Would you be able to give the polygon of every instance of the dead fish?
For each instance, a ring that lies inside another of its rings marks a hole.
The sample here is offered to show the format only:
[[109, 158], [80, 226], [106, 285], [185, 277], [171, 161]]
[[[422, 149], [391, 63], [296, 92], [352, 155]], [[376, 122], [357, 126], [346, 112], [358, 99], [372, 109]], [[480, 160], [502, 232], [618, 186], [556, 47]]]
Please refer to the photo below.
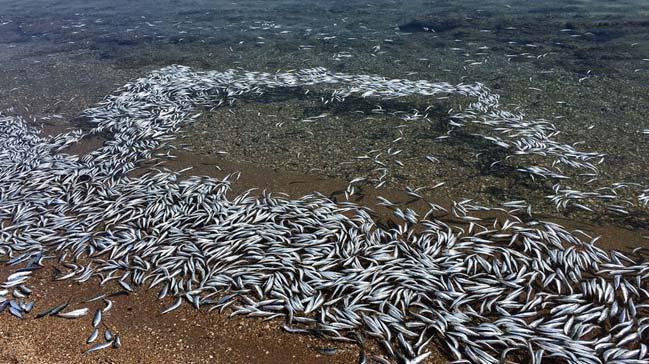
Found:
[[23, 307], [21, 307], [24, 312], [27, 313], [31, 312], [32, 308], [33, 309], [34, 304], [33, 300], [32, 302], [25, 303], [21, 305]]
[[30, 295], [32, 292], [32, 290], [26, 286], [24, 285], [20, 285], [18, 288], [22, 293], [26, 295]]
[[357, 363], [360, 364], [367, 364], [367, 358], [365, 353], [362, 349], [359, 353], [359, 357]]
[[18, 309], [12, 305], [10, 305], [9, 310], [11, 314], [20, 319], [24, 318], [23, 317], [22, 312], [20, 309]]
[[33, 272], [29, 271], [20, 271], [22, 272], [17, 272], [10, 275], [6, 278], [7, 283], [8, 282], [15, 281], [26, 278], [27, 277]]
[[99, 295], [94, 297], [87, 300], [83, 301], [84, 303], [88, 303], [96, 301], [105, 297], [107, 296], [105, 294], [101, 294]]
[[88, 314], [89, 310], [88, 308], [81, 308], [83, 309], [79, 309], [63, 313], [58, 313], [57, 316], [60, 317], [68, 319], [76, 319], [84, 316]]
[[431, 355], [431, 352], [426, 352], [414, 358], [407, 361], [407, 364], [417, 364], [421, 363]]
[[92, 322], [93, 327], [96, 328], [98, 327], [102, 319], [102, 311], [98, 309], [96, 312]]
[[111, 331], [107, 328], [105, 332], [104, 333], [104, 338], [107, 342], [111, 342], [113, 339], [113, 335]]
[[113, 347], [116, 348], [116, 349], [121, 347], [121, 339], [119, 335], [117, 333], [113, 342]]
[[89, 353], [100, 350], [110, 347], [113, 343], [112, 341], [108, 341], [110, 342], [101, 343], [96, 345], [85, 351], [85, 353]]
[[39, 319], [40, 318], [50, 315], [55, 315], [67, 307], [67, 303], [61, 305], [52, 307], [37, 314], [35, 318]]
[[98, 328], [94, 328], [90, 336], [87, 338], [86, 343], [89, 344], [95, 341], [97, 338], [99, 334], [99, 330]]
[[125, 290], [129, 292], [133, 292], [133, 290], [131, 286], [129, 284], [122, 280], [119, 280], [118, 282], [124, 289]]
[[174, 310], [181, 306], [182, 300], [180, 297], [177, 297], [174, 303], [168, 307], [164, 309], [161, 313], [161, 314], [165, 314]]
[[62, 311], [67, 307], [69, 303], [65, 303], [58, 306], [56, 306], [37, 315], [36, 318], [40, 318], [48, 315], [52, 316], [56, 315]]
[[112, 308], [113, 304], [111, 300], [105, 299], [104, 300], [104, 301], [106, 305], [104, 309], [101, 311], [105, 312], [109, 311]]

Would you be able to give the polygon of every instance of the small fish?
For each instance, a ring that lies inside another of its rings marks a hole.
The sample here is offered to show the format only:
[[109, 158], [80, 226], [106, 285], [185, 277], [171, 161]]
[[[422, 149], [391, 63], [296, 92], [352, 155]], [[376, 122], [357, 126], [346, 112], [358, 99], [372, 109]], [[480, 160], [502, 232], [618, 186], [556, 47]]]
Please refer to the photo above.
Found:
[[95, 341], [97, 338], [99, 334], [99, 329], [95, 328], [92, 332], [90, 336], [87, 338], [86, 343], [89, 344]]
[[22, 311], [18, 309], [12, 305], [10, 305], [9, 310], [11, 314], [20, 319], [22, 319], [23, 318]]
[[20, 299], [28, 297], [19, 290], [15, 289], [12, 294], [13, 294], [14, 298], [18, 298]]
[[30, 302], [22, 304], [22, 308], [25, 313], [30, 313], [33, 308], [34, 304], [33, 300], [32, 302]]
[[81, 308], [83, 309], [79, 309], [63, 313], [58, 313], [57, 316], [68, 319], [76, 319], [84, 316], [88, 314], [89, 310], [88, 308]]
[[105, 332], [104, 333], [104, 338], [107, 342], [111, 342], [113, 339], [113, 335], [111, 331], [107, 328]]
[[116, 348], [116, 349], [121, 347], [121, 339], [119, 335], [117, 334], [116, 333], [113, 343], [113, 347]]
[[431, 355], [431, 352], [426, 352], [414, 358], [407, 361], [407, 364], [417, 364], [421, 363]]
[[24, 278], [30, 275], [31, 275], [32, 272], [30, 271], [23, 271], [21, 272], [17, 272], [10, 275], [6, 278], [7, 283], [8, 282], [12, 281], [16, 281], [20, 279]]
[[129, 292], [133, 292], [133, 290], [131, 286], [129, 284], [122, 280], [118, 280], [119, 284], [127, 291]]
[[104, 349], [110, 347], [114, 343], [111, 341], [103, 343], [101, 343], [96, 345], [85, 351], [85, 353], [89, 353]]
[[104, 302], [106, 305], [104, 309], [101, 311], [105, 312], [109, 311], [112, 308], [113, 304], [111, 300], [105, 299], [104, 298]]
[[181, 306], [182, 300], [180, 297], [177, 297], [174, 303], [168, 307], [164, 309], [161, 313], [161, 314], [165, 314], [174, 310]]
[[96, 328], [98, 327], [101, 322], [102, 318], [102, 311], [98, 309], [96, 312], [92, 322], [93, 327]]
[[105, 297], [107, 295], [103, 294], [99, 294], [101, 295], [96, 296], [85, 301], [82, 302], [87, 303], [91, 302], [96, 301]]
[[359, 353], [359, 357], [357, 363], [360, 364], [367, 364], [367, 358], [365, 353], [364, 350], [361, 350]]
[[61, 305], [60, 305], [53, 308], [49, 315], [55, 315], [59, 313], [65, 309], [68, 305], [70, 303], [66, 303]]
[[57, 314], [67, 307], [67, 303], [61, 305], [53, 307], [41, 312], [35, 316], [37, 319], [40, 318], [50, 315], [55, 315]]
[[30, 295], [32, 292], [32, 290], [26, 286], [24, 285], [20, 285], [18, 288], [22, 293], [26, 295]]

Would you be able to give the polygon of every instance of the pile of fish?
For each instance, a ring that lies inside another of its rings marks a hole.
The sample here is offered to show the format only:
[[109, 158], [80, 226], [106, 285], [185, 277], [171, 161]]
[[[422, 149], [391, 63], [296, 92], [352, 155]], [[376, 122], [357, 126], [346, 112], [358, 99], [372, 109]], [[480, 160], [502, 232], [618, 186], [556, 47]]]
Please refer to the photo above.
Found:
[[[520, 117], [499, 110], [496, 97], [480, 85], [453, 85], [423, 81], [389, 80], [374, 76], [335, 74], [322, 69], [273, 74], [240, 71], [196, 72], [183, 66], [169, 66], [128, 84], [83, 114], [94, 127], [88, 134], [78, 131], [45, 138], [18, 117], [0, 116], [0, 257], [13, 270], [1, 285], [0, 304], [19, 317], [27, 315], [35, 303], [29, 301], [31, 273], [50, 259], [58, 269], [58, 278], [84, 282], [97, 277], [102, 286], [113, 281], [129, 292], [140, 286], [158, 290], [160, 299], [174, 300], [163, 312], [171, 312], [185, 302], [199, 308], [230, 309], [232, 314], [285, 319], [284, 330], [358, 343], [364, 360], [364, 338], [380, 341], [388, 357], [375, 360], [417, 363], [427, 358], [431, 344], [442, 345], [453, 359], [479, 363], [499, 363], [509, 359], [537, 363], [547, 359], [576, 363], [646, 363], [649, 358], [647, 343], [649, 332], [649, 252], [641, 248], [630, 253], [606, 252], [596, 246], [596, 238], [524, 215], [523, 203], [490, 208], [464, 201], [454, 204], [454, 213], [467, 224], [452, 225], [428, 214], [422, 219], [413, 210], [395, 211], [397, 226], [390, 228], [377, 225], [366, 208], [347, 202], [335, 202], [317, 192], [297, 199], [267, 193], [231, 195], [232, 175], [221, 180], [201, 175], [180, 180], [179, 174], [151, 169], [138, 178], [128, 174], [152, 159], [152, 153], [165, 146], [184, 123], [190, 122], [199, 108], [226, 105], [237, 97], [253, 97], [268, 88], [334, 84], [346, 85], [346, 93], [385, 98], [407, 95], [457, 94], [477, 99], [465, 112], [465, 121], [507, 128]], [[539, 153], [556, 156], [560, 164], [593, 169], [590, 160], [601, 156], [583, 153], [551, 141], [546, 124], [530, 122], [527, 129], [504, 133], [508, 138], [518, 134], [525, 142], [497, 140], [520, 153]], [[110, 139], [102, 147], [83, 156], [65, 154], [65, 149], [88, 135], [101, 135]], [[120, 346], [112, 336], [95, 348]], [[66, 314], [85, 316], [89, 311], [81, 308]], [[93, 327], [97, 331], [102, 314], [96, 312]], [[35, 302], [46, 307], [52, 303]]]

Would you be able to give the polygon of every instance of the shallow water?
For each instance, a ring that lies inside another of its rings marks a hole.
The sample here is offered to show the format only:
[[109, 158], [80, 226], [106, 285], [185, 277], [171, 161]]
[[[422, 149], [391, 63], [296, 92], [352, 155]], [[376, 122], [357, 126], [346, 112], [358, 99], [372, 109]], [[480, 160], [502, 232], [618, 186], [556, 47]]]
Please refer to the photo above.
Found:
[[[1, 106], [37, 118], [56, 113], [71, 118], [128, 80], [164, 65], [179, 63], [202, 69], [222, 70], [232, 68], [270, 72], [319, 66], [345, 73], [376, 74], [390, 78], [470, 83], [480, 82], [502, 96], [504, 108], [551, 121], [560, 132], [558, 139], [567, 144], [577, 143], [579, 149], [607, 154], [597, 188], [617, 182], [641, 182], [647, 178], [647, 136], [640, 132], [649, 127], [647, 89], [649, 78], [649, 24], [649, 5], [642, 1], [565, 3], [560, 1], [513, 3], [503, 1], [475, 2], [417, 1], [410, 2], [378, 1], [365, 3], [301, 1], [253, 2], [123, 2], [39, 2], [2, 4], [0, 36], [4, 51], [0, 55], [4, 68]], [[471, 198], [491, 203], [522, 199], [534, 202], [542, 212], [554, 209], [544, 196], [551, 193], [550, 183], [535, 183], [515, 171], [516, 165], [506, 168], [490, 168], [491, 164], [507, 155], [465, 131], [456, 132], [452, 138], [439, 142], [434, 139], [450, 131], [448, 109], [466, 106], [468, 99], [435, 100], [416, 98], [386, 102], [357, 98], [325, 105], [319, 101], [330, 89], [318, 94], [279, 91], [273, 96], [242, 102], [228, 114], [223, 110], [205, 114], [183, 141], [200, 154], [218, 154], [230, 162], [248, 162], [283, 170], [348, 179], [372, 174], [372, 164], [352, 158], [374, 150], [403, 150], [398, 165], [392, 163], [385, 187], [421, 187], [446, 181], [445, 192], [456, 199]], [[409, 112], [433, 108], [422, 117], [404, 121], [389, 112]], [[324, 114], [328, 117], [309, 122], [303, 119]], [[426, 162], [425, 155], [439, 159], [439, 164]], [[592, 186], [570, 185], [580, 191]]]

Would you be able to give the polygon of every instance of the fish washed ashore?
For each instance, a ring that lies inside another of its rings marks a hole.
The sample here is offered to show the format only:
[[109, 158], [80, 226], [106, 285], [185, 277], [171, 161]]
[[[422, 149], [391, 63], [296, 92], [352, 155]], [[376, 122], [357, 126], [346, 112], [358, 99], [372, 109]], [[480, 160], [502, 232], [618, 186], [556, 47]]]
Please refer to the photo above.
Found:
[[[475, 99], [473, 103], [454, 118], [501, 131], [520, 125], [522, 117], [499, 109], [498, 97], [479, 84], [447, 84], [332, 73], [321, 68], [274, 74], [241, 71], [197, 72], [183, 66], [169, 66], [128, 84], [82, 115], [94, 126], [88, 133], [73, 131], [47, 139], [16, 117], [0, 116], [0, 254], [11, 267], [0, 290], [1, 309], [19, 318], [29, 315], [34, 305], [29, 280], [44, 264], [53, 264], [58, 271], [57, 280], [116, 282], [125, 292], [137, 292], [138, 285], [159, 289], [159, 298], [173, 297], [173, 303], [162, 310], [165, 314], [185, 305], [271, 319], [283, 319], [282, 329], [290, 333], [314, 335], [358, 345], [360, 361], [419, 363], [429, 358], [432, 343], [444, 347], [452, 360], [489, 363], [515, 358], [534, 363], [549, 358], [573, 363], [644, 362], [649, 358], [646, 343], [649, 325], [649, 265], [645, 248], [628, 253], [606, 252], [594, 245], [598, 239], [572, 232], [557, 224], [534, 219], [523, 204], [510, 203], [506, 209], [479, 206], [466, 200], [453, 204], [453, 213], [466, 224], [466, 228], [454, 227], [436, 218], [437, 204], [421, 219], [413, 210], [394, 210], [403, 223], [387, 229], [376, 222], [366, 208], [349, 202], [337, 202], [317, 192], [295, 200], [265, 192], [260, 195], [230, 193], [235, 176], [219, 180], [202, 175], [181, 179], [180, 174], [153, 170], [138, 177], [128, 175], [170, 141], [183, 124], [194, 119], [197, 106], [213, 108], [234, 102], [236, 97], [254, 97], [269, 88], [338, 84], [347, 88], [331, 97], [342, 100], [350, 96], [389, 98], [411, 95], [455, 94]], [[566, 166], [596, 172], [597, 153], [585, 153], [552, 140], [553, 128], [548, 123], [531, 121], [515, 132], [486, 138], [517, 155], [552, 156]], [[101, 294], [93, 300], [43, 308], [40, 314], [93, 320], [87, 351], [121, 346], [121, 340], [102, 323], [102, 313], [111, 309], [115, 298]], [[92, 135], [103, 135], [109, 140], [101, 147], [82, 156], [66, 154], [65, 149]], [[568, 178], [547, 167], [533, 166], [518, 169], [533, 176], [556, 179]], [[364, 348], [369, 338], [381, 344], [384, 356], [366, 356]], [[648, 190], [639, 190], [638, 201], [646, 205]], [[489, 212], [500, 214], [489, 221], [475, 215]], [[102, 301], [103, 307], [92, 312], [87, 307]]]

